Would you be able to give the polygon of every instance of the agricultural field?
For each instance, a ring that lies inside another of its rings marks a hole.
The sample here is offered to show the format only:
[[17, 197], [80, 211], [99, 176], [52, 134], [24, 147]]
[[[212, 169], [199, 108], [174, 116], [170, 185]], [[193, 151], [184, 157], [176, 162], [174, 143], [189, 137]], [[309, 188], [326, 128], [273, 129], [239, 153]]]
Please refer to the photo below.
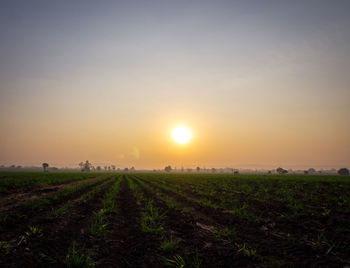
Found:
[[0, 267], [344, 267], [350, 264], [350, 176], [310, 175], [260, 175], [144, 173], [41, 173], [0, 173]]

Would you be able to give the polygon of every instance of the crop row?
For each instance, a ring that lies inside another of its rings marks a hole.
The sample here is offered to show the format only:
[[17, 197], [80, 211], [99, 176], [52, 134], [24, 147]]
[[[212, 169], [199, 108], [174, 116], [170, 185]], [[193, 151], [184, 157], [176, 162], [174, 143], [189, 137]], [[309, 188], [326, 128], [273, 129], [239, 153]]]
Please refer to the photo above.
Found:
[[44, 185], [56, 185], [70, 182], [77, 181], [89, 178], [96, 177], [96, 174], [90, 173], [54, 173], [22, 172], [17, 172], [19, 173], [11, 172], [1, 172], [0, 177], [0, 193], [5, 194], [12, 192], [17, 192], [23, 190], [27, 190], [37, 188]]

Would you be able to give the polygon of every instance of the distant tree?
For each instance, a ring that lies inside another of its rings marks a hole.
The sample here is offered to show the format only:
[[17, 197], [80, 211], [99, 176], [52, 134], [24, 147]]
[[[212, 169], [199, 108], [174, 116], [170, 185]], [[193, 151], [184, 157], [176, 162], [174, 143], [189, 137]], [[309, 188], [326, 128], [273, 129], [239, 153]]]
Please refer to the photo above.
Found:
[[196, 167], [196, 171], [199, 172], [200, 172], [200, 167], [198, 167], [200, 166]]
[[304, 174], [306, 175], [310, 173], [309, 172], [308, 170], [304, 170]]
[[163, 169], [167, 172], [171, 172], [172, 171], [172, 167], [169, 165], [167, 166]]
[[45, 172], [47, 172], [47, 167], [48, 169], [49, 165], [48, 163], [43, 163], [42, 165], [44, 173]]
[[280, 167], [276, 169], [277, 173], [280, 174], [287, 174], [288, 172], [288, 171]]
[[111, 166], [108, 166], [108, 171], [112, 170], [111, 169]]
[[130, 170], [128, 168], [124, 168], [124, 171], [127, 172]]
[[85, 172], [90, 172], [92, 164], [91, 166], [91, 164], [87, 159], [84, 164], [83, 162], [82, 170], [80, 171]]
[[216, 169], [214, 168], [211, 169], [212, 173], [216, 173]]
[[78, 164], [81, 170], [82, 171], [83, 171], [84, 165], [84, 164], [85, 163], [81, 162]]
[[96, 169], [97, 171], [101, 171], [101, 166], [97, 166]]
[[107, 171], [108, 167], [106, 166], [104, 166], [104, 170]]
[[235, 175], [239, 174], [239, 170], [235, 169], [234, 172]]
[[116, 167], [117, 166], [113, 165], [111, 166], [113, 171], [115, 171]]
[[348, 176], [349, 174], [349, 169], [346, 168], [342, 168], [338, 170], [338, 174], [341, 175], [343, 175]]
[[135, 169], [133, 165], [130, 169], [130, 171], [135, 171]]
[[308, 173], [313, 174], [311, 173], [316, 173], [316, 170], [313, 168], [309, 168], [308, 171]]
[[268, 170], [268, 174], [271, 174], [273, 172], [270, 170]]

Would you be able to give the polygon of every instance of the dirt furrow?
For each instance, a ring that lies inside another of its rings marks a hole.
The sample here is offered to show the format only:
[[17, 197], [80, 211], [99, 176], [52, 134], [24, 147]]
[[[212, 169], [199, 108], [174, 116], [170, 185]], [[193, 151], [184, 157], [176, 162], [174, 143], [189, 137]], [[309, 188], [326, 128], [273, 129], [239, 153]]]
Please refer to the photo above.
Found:
[[117, 199], [117, 211], [109, 219], [109, 232], [105, 238], [93, 241], [94, 245], [89, 245], [93, 248], [96, 255], [97, 263], [97, 267], [159, 267], [160, 263], [159, 256], [153, 252], [157, 245], [153, 236], [142, 232], [140, 225], [140, 220], [141, 214], [140, 209], [128, 185], [127, 181], [124, 177], [120, 185], [120, 190]]

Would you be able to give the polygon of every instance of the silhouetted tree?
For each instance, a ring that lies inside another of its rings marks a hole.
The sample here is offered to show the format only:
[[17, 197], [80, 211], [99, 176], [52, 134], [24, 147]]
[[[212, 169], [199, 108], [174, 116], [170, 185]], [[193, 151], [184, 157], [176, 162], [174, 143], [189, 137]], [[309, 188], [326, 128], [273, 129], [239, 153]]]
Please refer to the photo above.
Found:
[[216, 169], [214, 168], [211, 169], [212, 173], [216, 173]]
[[276, 169], [277, 173], [280, 174], [287, 174], [288, 172], [288, 171], [280, 167]]
[[239, 174], [239, 170], [234, 170], [234, 174], [237, 175]]
[[349, 174], [349, 170], [346, 168], [342, 168], [338, 170], [338, 174], [341, 175], [343, 175], [348, 176]]
[[308, 171], [308, 173], [313, 174], [311, 173], [316, 173], [316, 170], [313, 168], [309, 168]]
[[116, 167], [117, 166], [113, 165], [111, 166], [113, 171], [115, 171]]
[[171, 172], [172, 171], [172, 167], [169, 165], [167, 166], [163, 169], [167, 172]]
[[85, 163], [81, 162], [80, 161], [79, 166], [81, 170], [82, 171], [83, 171], [84, 165], [84, 164]]
[[199, 172], [200, 172], [200, 167], [198, 167], [200, 166], [196, 167], [196, 171]]
[[130, 169], [130, 171], [135, 171], [135, 169], [133, 165]]
[[101, 166], [97, 166], [96, 169], [97, 171], [101, 171]]
[[124, 171], [127, 172], [130, 170], [128, 168], [124, 168]]
[[42, 165], [44, 173], [45, 172], [47, 172], [47, 167], [48, 169], [49, 165], [48, 163], [43, 163]]
[[84, 172], [90, 172], [92, 164], [91, 166], [91, 164], [87, 159], [84, 164], [83, 162], [83, 166], [81, 171]]

